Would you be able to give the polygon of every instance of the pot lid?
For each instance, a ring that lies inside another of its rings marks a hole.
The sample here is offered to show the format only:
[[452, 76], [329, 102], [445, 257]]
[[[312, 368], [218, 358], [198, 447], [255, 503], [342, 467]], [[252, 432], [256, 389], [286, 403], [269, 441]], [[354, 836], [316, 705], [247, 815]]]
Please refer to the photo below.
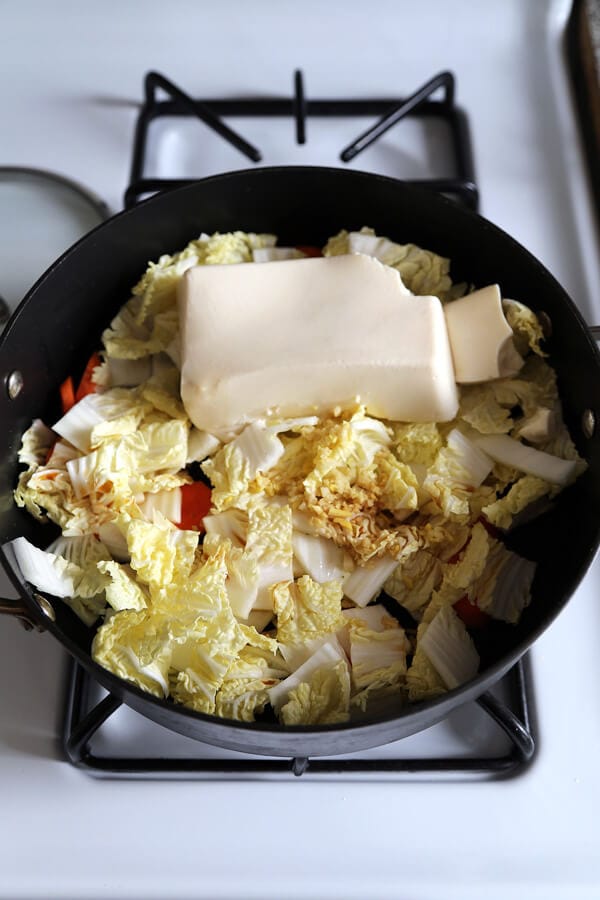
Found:
[[109, 216], [110, 211], [104, 202], [86, 187], [57, 173], [37, 169], [12, 166], [0, 166], [0, 330], [33, 284], [52, 262], [74, 243]]

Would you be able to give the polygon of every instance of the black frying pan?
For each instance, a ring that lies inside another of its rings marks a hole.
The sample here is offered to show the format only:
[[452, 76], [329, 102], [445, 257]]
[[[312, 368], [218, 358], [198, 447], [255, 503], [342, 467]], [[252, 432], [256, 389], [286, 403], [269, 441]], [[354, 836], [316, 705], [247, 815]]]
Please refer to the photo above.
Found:
[[11, 501], [18, 471], [17, 454], [22, 433], [38, 415], [50, 424], [58, 418], [58, 387], [67, 375], [77, 373], [98, 344], [100, 332], [124, 302], [149, 261], [179, 249], [202, 231], [266, 231], [278, 234], [281, 245], [320, 244], [343, 227], [351, 231], [367, 225], [401, 243], [412, 242], [451, 258], [453, 279], [481, 286], [498, 281], [504, 294], [547, 314], [553, 328], [548, 347], [558, 378], [567, 424], [581, 454], [590, 462], [588, 472], [559, 497], [554, 509], [510, 535], [511, 548], [538, 562], [531, 603], [517, 627], [496, 623], [483, 651], [481, 674], [470, 683], [438, 699], [403, 708], [393, 703], [360, 724], [293, 728], [264, 723], [236, 723], [197, 713], [153, 697], [107, 672], [90, 659], [92, 634], [60, 600], [51, 600], [56, 621], [49, 620], [31, 590], [2, 558], [31, 618], [48, 629], [108, 691], [141, 713], [175, 731], [212, 744], [259, 754], [302, 757], [350, 752], [390, 742], [435, 724], [457, 706], [480, 695], [513, 665], [560, 612], [586, 572], [598, 545], [600, 528], [600, 433], [592, 427], [594, 414], [600, 415], [600, 356], [578, 310], [547, 270], [516, 242], [481, 217], [440, 196], [385, 177], [337, 169], [284, 167], [237, 172], [210, 178], [154, 198], [111, 219], [84, 238], [55, 263], [27, 295], [0, 339], [0, 544], [22, 534], [44, 548], [54, 537], [52, 526], [41, 526]]

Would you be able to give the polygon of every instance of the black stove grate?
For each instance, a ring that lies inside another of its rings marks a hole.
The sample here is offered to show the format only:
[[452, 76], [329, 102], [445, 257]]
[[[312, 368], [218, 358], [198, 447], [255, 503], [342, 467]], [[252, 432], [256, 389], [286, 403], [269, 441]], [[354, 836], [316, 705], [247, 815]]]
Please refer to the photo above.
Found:
[[131, 779], [189, 779], [200, 780], [279, 779], [302, 775], [306, 780], [316, 778], [327, 780], [428, 780], [434, 778], [474, 779], [515, 776], [521, 773], [533, 759], [535, 748], [530, 675], [526, 658], [517, 663], [503, 679], [508, 701], [500, 701], [491, 693], [486, 693], [475, 701], [497, 724], [510, 740], [508, 750], [492, 756], [474, 754], [464, 757], [395, 759], [392, 751], [388, 757], [374, 759], [357, 756], [330, 758], [287, 758], [277, 759], [224, 753], [222, 758], [215, 758], [203, 750], [204, 745], [197, 742], [198, 752], [185, 758], [171, 757], [156, 753], [146, 756], [125, 756], [113, 751], [108, 755], [94, 751], [94, 738], [121, 705], [121, 701], [109, 694], [94, 705], [89, 701], [97, 687], [91, 676], [76, 662], [72, 662], [67, 684], [63, 737], [64, 753], [73, 765], [96, 777]]
[[[376, 120], [350, 144], [340, 150], [340, 161], [346, 164], [407, 116], [430, 117], [444, 120], [448, 125], [455, 175], [449, 178], [417, 180], [411, 182], [458, 199], [472, 209], [477, 209], [479, 200], [475, 177], [469, 125], [466, 114], [455, 102], [455, 79], [451, 72], [440, 72], [407, 98], [336, 99], [308, 99], [305, 92], [302, 71], [294, 72], [294, 93], [288, 98], [194, 99], [162, 74], [150, 71], [145, 78], [145, 99], [138, 116], [135, 133], [129, 186], [125, 193], [125, 206], [129, 207], [150, 194], [189, 184], [191, 179], [146, 178], [144, 172], [149, 129], [152, 122], [162, 116], [194, 116], [239, 150], [241, 155], [254, 164], [262, 160], [261, 152], [225, 123], [226, 117], [289, 117], [294, 121], [295, 139], [299, 145], [307, 142], [309, 117], [353, 117]], [[431, 95], [443, 90], [443, 99], [434, 100]], [[168, 94], [169, 99], [159, 99], [160, 92]]]
[[[492, 756], [480, 755], [477, 750], [466, 758], [372, 758], [359, 757], [275, 759], [243, 756], [217, 758], [203, 753], [201, 743], [192, 758], [145, 756], [100, 755], [94, 751], [94, 737], [100, 734], [103, 726], [122, 704], [112, 694], [94, 702], [95, 680], [74, 661], [68, 678], [64, 718], [63, 747], [69, 762], [91, 774], [103, 777], [132, 778], [188, 778], [199, 779], [282, 778], [302, 775], [306, 778], [370, 780], [459, 777], [509, 777], [520, 773], [533, 759], [535, 748], [531, 679], [527, 658], [520, 661], [504, 676], [502, 700], [490, 691], [475, 701], [510, 739], [508, 750]], [[130, 182], [125, 195], [126, 207], [151, 194], [190, 183], [191, 179], [156, 179], [143, 176], [150, 123], [160, 116], [196, 116], [255, 164], [261, 160], [261, 152], [222, 120], [228, 117], [290, 117], [294, 122], [296, 143], [307, 141], [307, 122], [311, 116], [370, 118], [376, 120], [350, 144], [340, 150], [340, 162], [348, 162], [406, 116], [442, 117], [448, 125], [456, 174], [452, 177], [411, 182], [454, 197], [474, 210], [478, 208], [479, 196], [475, 181], [469, 124], [465, 113], [455, 103], [455, 84], [453, 74], [442, 71], [407, 98], [335, 99], [307, 100], [301, 71], [294, 72], [294, 94], [289, 98], [219, 99], [195, 100], [158, 72], [149, 72], [145, 79], [145, 99], [136, 124]], [[443, 90], [442, 100], [432, 100], [432, 93]], [[160, 91], [170, 95], [168, 100], [157, 99]]]

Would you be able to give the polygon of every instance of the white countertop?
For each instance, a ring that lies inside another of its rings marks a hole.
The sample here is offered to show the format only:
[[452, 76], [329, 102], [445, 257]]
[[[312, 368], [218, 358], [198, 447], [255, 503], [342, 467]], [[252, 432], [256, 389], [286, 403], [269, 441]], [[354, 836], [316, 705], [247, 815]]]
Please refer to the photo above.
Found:
[[[383, 783], [123, 782], [95, 780], [65, 764], [58, 749], [58, 711], [63, 675], [63, 651], [48, 635], [26, 634], [15, 621], [0, 621], [0, 898], [223, 898], [403, 898], [407, 900], [592, 898], [600, 896], [600, 862], [597, 802], [600, 792], [600, 663], [598, 655], [600, 566], [597, 562], [565, 612], [535, 647], [532, 655], [535, 686], [540, 696], [539, 751], [532, 767], [518, 779], [474, 784]], [[160, 70], [194, 94], [289, 93], [293, 68], [303, 67], [311, 96], [364, 96], [408, 93], [440, 69], [453, 69], [458, 80], [458, 100], [470, 113], [484, 214], [526, 244], [556, 274], [590, 320], [600, 321], [600, 303], [589, 287], [597, 282], [598, 266], [558, 41], [569, 3], [470, 2], [412, 4], [381, 0], [375, 7], [356, 2], [244, 3], [140, 2], [89, 4], [38, 1], [4, 8], [1, 95], [3, 122], [0, 162], [55, 169], [88, 185], [117, 210], [127, 183], [134, 119], [146, 70]]]

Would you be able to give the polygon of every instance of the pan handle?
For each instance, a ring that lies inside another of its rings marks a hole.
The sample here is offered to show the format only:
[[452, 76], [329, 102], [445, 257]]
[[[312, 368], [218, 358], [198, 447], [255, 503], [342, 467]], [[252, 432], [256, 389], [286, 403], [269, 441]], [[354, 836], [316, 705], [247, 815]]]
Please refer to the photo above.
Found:
[[[42, 624], [31, 616], [29, 609], [19, 599], [12, 599], [0, 598], [0, 615], [6, 615], [15, 617], [26, 630], [30, 631], [34, 629], [40, 632], [46, 630]], [[39, 593], [35, 592], [32, 595], [44, 616], [55, 622], [55, 613], [53, 608], [49, 601]]]

